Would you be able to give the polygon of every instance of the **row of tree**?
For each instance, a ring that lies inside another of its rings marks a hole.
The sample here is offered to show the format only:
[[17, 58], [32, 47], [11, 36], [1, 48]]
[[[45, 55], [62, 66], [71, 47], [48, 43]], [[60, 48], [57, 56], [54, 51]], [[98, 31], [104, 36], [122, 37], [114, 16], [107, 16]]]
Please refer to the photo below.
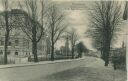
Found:
[[4, 64], [7, 64], [7, 55], [8, 45], [10, 33], [11, 30], [13, 30], [13, 28], [18, 28], [19, 26], [21, 30], [25, 33], [27, 37], [32, 43], [32, 53], [34, 56], [34, 62], [38, 62], [37, 47], [38, 43], [39, 43], [43, 36], [48, 36], [50, 40], [51, 44], [51, 59], [53, 62], [54, 58], [54, 52], [55, 44], [57, 41], [61, 36], [64, 32], [67, 27], [67, 25], [65, 21], [65, 14], [60, 11], [56, 5], [52, 3], [48, 3], [43, 0], [38, 1], [36, 0], [27, 0], [19, 1], [18, 4], [19, 9], [9, 9], [9, 2], [12, 2], [8, 0], [2, 0], [3, 8], [4, 9], [0, 16], [2, 16], [2, 18], [0, 20], [1, 21], [1, 25], [0, 26], [5, 29], [5, 41], [4, 48], [5, 46], [4, 55]]

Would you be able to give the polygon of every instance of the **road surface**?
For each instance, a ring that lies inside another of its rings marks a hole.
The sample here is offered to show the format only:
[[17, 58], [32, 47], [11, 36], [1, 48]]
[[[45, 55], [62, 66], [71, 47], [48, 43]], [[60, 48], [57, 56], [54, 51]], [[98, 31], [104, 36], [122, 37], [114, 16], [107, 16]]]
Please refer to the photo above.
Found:
[[126, 81], [126, 75], [125, 71], [119, 71], [121, 70], [114, 71], [112, 67], [111, 66], [107, 67], [104, 66], [104, 64], [103, 60], [102, 60], [98, 58], [94, 58], [94, 60], [89, 62], [85, 62], [85, 65], [83, 65], [79, 67], [72, 69], [57, 73], [49, 75], [45, 77], [41, 77], [35, 80], [32, 81]]

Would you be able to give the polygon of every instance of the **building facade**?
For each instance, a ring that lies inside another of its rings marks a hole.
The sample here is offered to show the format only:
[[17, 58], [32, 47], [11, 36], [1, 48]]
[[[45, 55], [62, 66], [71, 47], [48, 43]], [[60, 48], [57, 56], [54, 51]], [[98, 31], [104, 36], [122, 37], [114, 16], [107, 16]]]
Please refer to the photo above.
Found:
[[[21, 30], [17, 29], [12, 29], [14, 30], [10, 32], [10, 35], [8, 45], [8, 55], [13, 56], [17, 56], [21, 57], [28, 56], [32, 54], [31, 49], [31, 42], [25, 35]], [[2, 30], [0, 30], [1, 34], [0, 35], [0, 55], [4, 55], [4, 49], [5, 37], [4, 33], [6, 33]]]
[[[8, 11], [9, 15], [8, 13], [9, 19], [8, 17], [9, 21], [9, 26], [12, 26], [12, 28], [10, 32], [9, 38], [8, 42], [9, 40], [8, 47], [8, 55], [13, 56], [24, 57], [32, 55], [32, 43], [31, 39], [29, 39], [27, 35], [22, 31], [21, 27], [23, 24], [23, 22], [21, 22], [17, 20], [16, 20], [19, 15], [21, 19], [22, 18], [23, 18], [22, 20], [25, 21], [24, 16], [24, 14], [28, 14], [23, 11], [19, 9], [13, 9], [10, 11]], [[50, 46], [49, 48], [50, 45], [48, 45], [49, 43], [49, 39], [45, 38], [47, 37], [43, 38], [42, 36], [42, 39], [38, 43], [37, 52], [38, 50], [37, 54], [40, 55], [44, 54], [48, 54], [48, 53], [50, 49], [49, 50]], [[5, 37], [5, 25], [4, 20], [3, 18], [3, 23], [1, 24], [0, 25], [0, 55], [4, 55], [4, 51]], [[19, 22], [22, 24], [20, 25], [19, 26]], [[4, 27], [1, 28], [1, 26], [2, 26]], [[1, 15], [0, 18], [2, 18]], [[17, 21], [18, 23], [16, 23]]]

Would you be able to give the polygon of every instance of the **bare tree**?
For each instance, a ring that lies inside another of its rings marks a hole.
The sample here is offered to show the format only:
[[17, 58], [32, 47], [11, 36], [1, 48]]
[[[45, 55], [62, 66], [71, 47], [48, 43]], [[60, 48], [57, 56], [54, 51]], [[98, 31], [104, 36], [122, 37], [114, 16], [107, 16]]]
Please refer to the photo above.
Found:
[[128, 16], [128, 1], [126, 1], [125, 7], [123, 15], [123, 19], [126, 20], [127, 20]]
[[4, 18], [5, 23], [4, 28], [5, 26], [5, 38], [4, 51], [4, 64], [7, 64], [8, 60], [7, 59], [7, 55], [8, 45], [9, 39], [9, 35], [11, 28], [9, 26], [9, 13], [8, 8], [9, 10], [8, 0], [2, 0], [2, 3], [4, 10], [3, 14], [2, 14]]
[[89, 34], [92, 38], [94, 42], [94, 45], [96, 48], [101, 50], [101, 54], [102, 58], [105, 62], [105, 66], [108, 66], [109, 62], [110, 49], [111, 47], [112, 40], [115, 36], [116, 34], [114, 33], [118, 31], [116, 30], [119, 30], [119, 26], [121, 22], [121, 3], [120, 3], [117, 1], [97, 1], [99, 2], [95, 2], [93, 7], [90, 12], [90, 28], [88, 32]]
[[[34, 62], [38, 62], [37, 49], [37, 45], [38, 43], [41, 39], [44, 33], [44, 26], [45, 26], [44, 22], [44, 18], [46, 11], [45, 12], [45, 7], [44, 0], [39, 1], [41, 2], [34, 0], [24, 0], [24, 4], [20, 3], [19, 5], [21, 9], [25, 11], [26, 13], [25, 18], [26, 16], [25, 21], [25, 25], [21, 27], [23, 31], [28, 37], [32, 42], [32, 52], [34, 56]], [[41, 7], [40, 9], [38, 5], [39, 5], [40, 3]]]
[[75, 30], [73, 28], [70, 33], [69, 31], [70, 37], [70, 39], [69, 37], [71, 44], [71, 50], [72, 58], [73, 60], [75, 55], [74, 54], [75, 50], [75, 46], [78, 40], [78, 36]]
[[54, 61], [54, 52], [55, 44], [61, 36], [66, 28], [67, 28], [67, 26], [64, 21], [65, 17], [64, 14], [61, 13], [55, 4], [50, 4], [50, 6], [48, 12], [48, 17], [49, 27], [48, 31], [51, 43], [51, 60]]

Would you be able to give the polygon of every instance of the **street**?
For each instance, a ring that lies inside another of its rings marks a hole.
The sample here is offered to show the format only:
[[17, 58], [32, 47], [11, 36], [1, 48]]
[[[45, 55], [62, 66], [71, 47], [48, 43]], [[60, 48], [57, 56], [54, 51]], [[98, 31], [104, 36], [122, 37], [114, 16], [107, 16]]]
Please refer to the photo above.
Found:
[[[88, 62], [88, 64], [83, 65], [79, 67], [72, 69], [57, 73], [49, 75], [45, 77], [41, 77], [35, 80], [38, 81], [126, 81], [126, 74], [124, 71], [116, 70], [115, 72], [111, 66], [105, 67], [104, 68], [104, 63], [101, 59], [97, 58], [93, 58], [96, 60], [94, 61], [93, 61]], [[85, 63], [87, 63], [86, 61]], [[33, 81], [35, 81], [34, 79]]]

